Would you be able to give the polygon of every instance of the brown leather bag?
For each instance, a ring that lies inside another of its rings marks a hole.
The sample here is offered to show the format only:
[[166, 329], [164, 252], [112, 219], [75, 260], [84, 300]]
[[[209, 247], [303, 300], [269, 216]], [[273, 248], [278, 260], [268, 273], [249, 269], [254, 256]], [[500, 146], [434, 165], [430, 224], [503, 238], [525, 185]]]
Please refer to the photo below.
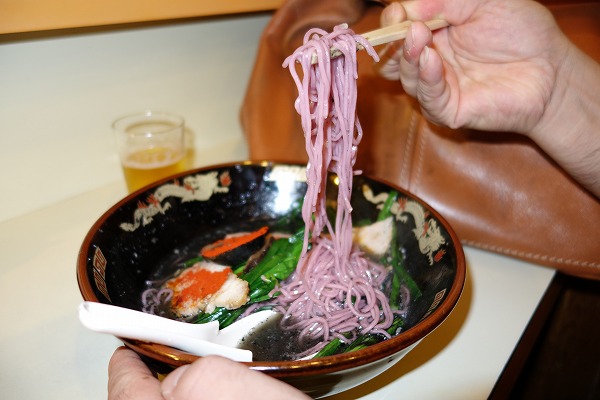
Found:
[[[405, 188], [423, 199], [440, 212], [451, 224], [464, 244], [557, 268], [569, 274], [600, 279], [600, 201], [575, 182], [531, 141], [521, 135], [444, 129], [430, 124], [420, 115], [418, 105], [404, 93], [399, 82], [386, 81], [377, 75], [371, 59], [365, 54], [359, 54], [358, 104], [357, 110], [364, 132], [358, 155], [357, 167], [367, 174], [381, 178]], [[283, 60], [301, 44], [303, 36], [309, 28], [320, 27], [329, 31], [336, 25], [346, 21], [357, 34], [379, 27], [380, 5], [362, 0], [288, 0], [274, 15], [263, 34], [241, 113], [242, 124], [249, 144], [250, 156], [253, 160], [307, 161], [299, 118], [293, 107], [297, 92], [288, 70], [281, 67]], [[600, 3], [576, 5], [551, 5], [559, 24], [583, 50], [600, 60]]]

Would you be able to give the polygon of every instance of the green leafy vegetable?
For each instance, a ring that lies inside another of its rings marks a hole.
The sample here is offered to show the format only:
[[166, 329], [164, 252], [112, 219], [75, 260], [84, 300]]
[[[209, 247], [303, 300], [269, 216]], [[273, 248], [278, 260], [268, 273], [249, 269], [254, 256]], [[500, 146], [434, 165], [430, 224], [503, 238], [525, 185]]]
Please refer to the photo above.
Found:
[[[370, 334], [362, 335], [358, 337], [344, 349], [344, 354], [352, 351], [356, 351], [385, 340], [385, 336], [381, 334], [371, 333]], [[386, 331], [388, 333], [393, 336], [396, 335], [397, 331], [402, 327], [404, 323], [404, 319], [396, 314], [393, 321], [391, 325]]]
[[394, 191], [390, 191], [386, 200], [383, 206], [378, 215], [377, 220], [378, 221], [382, 221], [389, 217], [393, 215], [391, 211], [392, 206], [397, 200], [398, 196], [398, 192]]
[[341, 339], [337, 338], [336, 338], [332, 340], [316, 354], [313, 358], [317, 358], [336, 354], [343, 352], [342, 349], [348, 345], [344, 343]]
[[[372, 333], [364, 335], [360, 335], [353, 341], [349, 343], [345, 343], [342, 339], [336, 338], [332, 340], [312, 358], [315, 358], [356, 351], [377, 343], [381, 342], [387, 338], [384, 335], [376, 333]], [[392, 324], [386, 331], [388, 333], [393, 336], [397, 334], [398, 330], [404, 325], [404, 319], [398, 315], [395, 315]]]
[[[393, 272], [391, 292], [389, 302], [393, 309], [398, 309], [402, 300], [400, 297], [400, 286], [403, 281], [406, 284], [410, 291], [412, 298], [416, 298], [421, 297], [422, 293], [417, 284], [411, 276], [406, 270], [404, 266], [404, 258], [398, 248], [397, 231], [396, 226], [393, 225], [392, 237], [391, 258], [389, 262], [393, 268]], [[391, 190], [384, 204], [377, 217], [377, 221], [381, 221], [393, 215], [391, 211], [392, 205], [397, 202], [398, 196], [398, 192]]]

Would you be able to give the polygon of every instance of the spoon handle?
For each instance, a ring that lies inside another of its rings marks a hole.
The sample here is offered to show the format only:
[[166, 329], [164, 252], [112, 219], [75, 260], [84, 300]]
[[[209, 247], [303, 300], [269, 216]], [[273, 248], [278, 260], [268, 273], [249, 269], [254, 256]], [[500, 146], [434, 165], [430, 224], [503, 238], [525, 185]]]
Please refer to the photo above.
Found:
[[87, 328], [95, 332], [109, 334], [119, 337], [157, 343], [177, 348], [190, 353], [201, 356], [215, 354], [237, 361], [246, 362], [252, 361], [252, 352], [208, 341], [218, 335], [218, 322], [206, 324], [206, 332], [203, 336], [202, 331], [197, 329], [199, 325], [192, 325], [197, 333], [192, 334], [190, 330], [182, 329], [184, 324], [189, 324], [117, 306], [93, 302], [83, 302], [78, 309], [80, 322]]

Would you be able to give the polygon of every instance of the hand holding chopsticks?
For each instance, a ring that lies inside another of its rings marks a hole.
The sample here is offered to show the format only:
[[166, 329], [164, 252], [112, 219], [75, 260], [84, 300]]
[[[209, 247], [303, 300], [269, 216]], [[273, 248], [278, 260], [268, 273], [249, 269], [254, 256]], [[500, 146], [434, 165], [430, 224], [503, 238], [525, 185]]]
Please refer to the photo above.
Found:
[[[394, 41], [404, 39], [406, 36], [407, 32], [413, 21], [405, 21], [398, 24], [392, 25], [374, 30], [361, 34], [372, 46], [375, 46], [388, 43]], [[426, 21], [424, 23], [431, 31], [450, 26], [445, 20], [439, 19], [432, 20]]]
[[[404, 21], [404, 22], [377, 29], [361, 34], [372, 46], [376, 46], [389, 43], [395, 41], [405, 39], [407, 32], [413, 21]], [[444, 19], [432, 19], [423, 23], [432, 31], [449, 26], [449, 25]], [[331, 58], [334, 58], [342, 54], [339, 50], [332, 49], [331, 52]], [[313, 54], [311, 61], [313, 64], [317, 63], [317, 55]], [[360, 45], [357, 45], [357, 50], [361, 50], [364, 48]]]

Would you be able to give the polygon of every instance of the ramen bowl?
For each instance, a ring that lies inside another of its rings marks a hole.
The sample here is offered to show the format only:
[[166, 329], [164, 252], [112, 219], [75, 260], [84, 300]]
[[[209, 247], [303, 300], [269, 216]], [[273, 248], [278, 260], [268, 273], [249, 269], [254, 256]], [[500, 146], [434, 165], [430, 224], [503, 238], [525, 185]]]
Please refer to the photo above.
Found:
[[[230, 233], [253, 230], [266, 225], [275, 230], [294, 232], [304, 226], [299, 212], [307, 187], [305, 165], [273, 162], [241, 162], [196, 169], [162, 180], [133, 193], [120, 201], [103, 214], [91, 228], [83, 241], [77, 261], [77, 279], [84, 300], [111, 304], [142, 311], [142, 293], [148, 286], [148, 282], [164, 279], [182, 262], [197, 255], [201, 247]], [[444, 219], [423, 201], [402, 189], [378, 179], [357, 175], [354, 179], [351, 200], [353, 222], [375, 221], [390, 194], [396, 195], [390, 207], [405, 270], [418, 288], [418, 294], [410, 296], [401, 331], [391, 338], [356, 351], [306, 360], [284, 361], [255, 361], [247, 363], [248, 367], [282, 380], [316, 398], [341, 392], [365, 382], [391, 367], [446, 319], [456, 304], [462, 291], [466, 269], [463, 251], [455, 233]], [[166, 373], [179, 366], [193, 362], [199, 357], [168, 346], [123, 338], [124, 344], [137, 352], [156, 372]], [[328, 207], [336, 208], [336, 190], [328, 190]], [[328, 185], [333, 189], [336, 184], [336, 176], [330, 175]]]

